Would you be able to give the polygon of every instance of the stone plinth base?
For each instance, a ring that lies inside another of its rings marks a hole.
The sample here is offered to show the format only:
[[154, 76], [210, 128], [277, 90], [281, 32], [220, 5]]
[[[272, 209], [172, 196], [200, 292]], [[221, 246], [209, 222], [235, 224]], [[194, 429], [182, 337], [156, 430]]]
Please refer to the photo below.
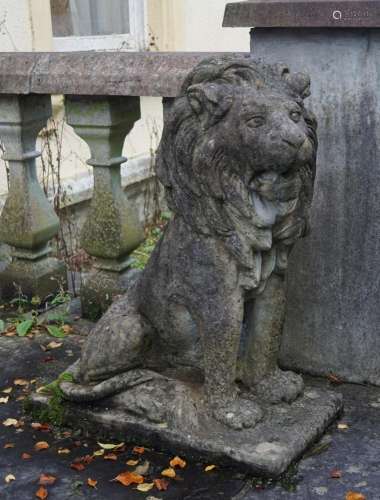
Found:
[[367, 382], [380, 385], [379, 359], [380, 343], [379, 327], [380, 321], [378, 270], [380, 266], [379, 242], [380, 238], [380, 168], [379, 141], [380, 119], [379, 80], [380, 29], [355, 29], [259, 28], [252, 31], [252, 56], [270, 63], [282, 61], [294, 71], [307, 71], [311, 78], [311, 96], [306, 102], [318, 119], [318, 139], [317, 174], [315, 183], [310, 225], [312, 229], [310, 235], [296, 244], [290, 258], [287, 279], [288, 286], [286, 319], [281, 346], [280, 360], [283, 367], [322, 376], [331, 373], [351, 382]]
[[[170, 451], [172, 453], [184, 453], [188, 458], [192, 457], [219, 464], [235, 465], [248, 469], [258, 476], [276, 477], [285, 471], [293, 461], [299, 458], [309, 445], [318, 439], [342, 409], [342, 399], [339, 395], [323, 390], [306, 388], [304, 395], [291, 404], [268, 405], [260, 404], [264, 412], [264, 419], [252, 429], [234, 430], [223, 425], [211, 418], [209, 412], [195, 411], [199, 401], [195, 389], [174, 381], [161, 387], [157, 381], [132, 389], [113, 397], [91, 404], [64, 402], [65, 420], [85, 429], [91, 433], [101, 436]], [[149, 419], [127, 412], [132, 408], [137, 411], [147, 412], [141, 403], [144, 399], [151, 411]], [[48, 397], [36, 393], [32, 399], [35, 407], [48, 405]], [[137, 400], [141, 401], [138, 409], [135, 404]]]
[[43, 299], [52, 294], [56, 294], [60, 288], [67, 289], [67, 272], [65, 264], [52, 256], [35, 261], [31, 260], [14, 258], [12, 262], [0, 273], [0, 280], [1, 296], [2, 300], [8, 300], [14, 298], [19, 292], [29, 297], [38, 296]]

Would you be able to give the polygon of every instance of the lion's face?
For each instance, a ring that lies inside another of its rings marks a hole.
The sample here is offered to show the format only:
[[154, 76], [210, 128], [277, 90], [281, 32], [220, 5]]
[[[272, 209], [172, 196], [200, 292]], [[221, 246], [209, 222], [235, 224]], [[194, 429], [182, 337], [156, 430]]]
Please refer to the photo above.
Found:
[[224, 130], [224, 135], [230, 154], [241, 159], [243, 165], [248, 163], [252, 174], [256, 175], [268, 171], [283, 174], [308, 162], [312, 162], [314, 148], [308, 133], [308, 126], [305, 120], [305, 112], [301, 99], [299, 102], [283, 96], [245, 88], [242, 92], [235, 96], [233, 103], [221, 126]]
[[[177, 97], [166, 115], [164, 130], [157, 158], [157, 173], [166, 190], [168, 206], [196, 232], [221, 239], [232, 254], [246, 267], [255, 268], [253, 248], [257, 250], [270, 250], [275, 238], [293, 242], [305, 232], [312, 195], [315, 170], [317, 143], [315, 118], [303, 105], [303, 99], [309, 95], [310, 79], [305, 73], [292, 73], [282, 65], [266, 65], [258, 61], [223, 57], [203, 61], [195, 68], [183, 84], [181, 95]], [[296, 229], [289, 235], [288, 226]]]

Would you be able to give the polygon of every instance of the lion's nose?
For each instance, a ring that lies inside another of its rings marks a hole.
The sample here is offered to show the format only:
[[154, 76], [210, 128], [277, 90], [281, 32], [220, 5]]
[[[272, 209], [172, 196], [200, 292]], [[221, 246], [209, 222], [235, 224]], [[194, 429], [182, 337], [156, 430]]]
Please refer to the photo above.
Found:
[[280, 136], [283, 142], [292, 147], [298, 150], [301, 147], [305, 140], [305, 134], [293, 123], [282, 127], [280, 132]]

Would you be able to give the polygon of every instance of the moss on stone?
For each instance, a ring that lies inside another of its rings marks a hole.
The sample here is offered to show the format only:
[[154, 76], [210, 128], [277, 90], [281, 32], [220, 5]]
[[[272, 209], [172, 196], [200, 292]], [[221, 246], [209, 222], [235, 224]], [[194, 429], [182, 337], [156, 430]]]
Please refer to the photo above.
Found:
[[[65, 381], [68, 382], [73, 382], [73, 376], [69, 373], [63, 372], [65, 373], [60, 374], [58, 378], [44, 387], [42, 392], [47, 394], [49, 398], [47, 406], [40, 409], [32, 409], [32, 415], [42, 422], [47, 422], [59, 427], [63, 425], [65, 418], [65, 410], [63, 402], [63, 393], [60, 387], [60, 383]], [[24, 405], [24, 408], [27, 412], [27, 405]]]

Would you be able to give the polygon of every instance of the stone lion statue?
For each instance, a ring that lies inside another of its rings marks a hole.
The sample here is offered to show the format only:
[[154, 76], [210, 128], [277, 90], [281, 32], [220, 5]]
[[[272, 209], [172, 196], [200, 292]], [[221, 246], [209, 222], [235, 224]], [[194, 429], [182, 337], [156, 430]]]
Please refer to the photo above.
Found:
[[179, 381], [196, 401], [195, 406], [206, 408], [216, 421], [235, 429], [253, 427], [263, 416], [260, 400], [272, 403], [294, 400], [303, 390], [302, 378], [294, 373], [281, 371], [276, 363], [284, 316], [284, 275], [289, 254], [294, 243], [308, 232], [308, 214], [312, 198], [317, 146], [315, 118], [305, 109], [303, 101], [309, 94], [310, 83], [307, 74], [291, 74], [285, 65], [269, 65], [247, 58], [220, 57], [203, 61], [188, 76], [178, 97], [166, 107], [164, 129], [157, 157], [157, 175], [165, 188], [167, 201], [173, 216], [144, 270], [123, 296], [111, 306], [89, 335], [80, 360], [72, 369], [75, 383], [64, 382], [60, 385], [67, 398], [76, 401], [91, 401], [124, 392], [135, 395], [128, 402], [129, 411], [153, 419], [151, 395], [141, 388], [159, 380], [160, 387]]

